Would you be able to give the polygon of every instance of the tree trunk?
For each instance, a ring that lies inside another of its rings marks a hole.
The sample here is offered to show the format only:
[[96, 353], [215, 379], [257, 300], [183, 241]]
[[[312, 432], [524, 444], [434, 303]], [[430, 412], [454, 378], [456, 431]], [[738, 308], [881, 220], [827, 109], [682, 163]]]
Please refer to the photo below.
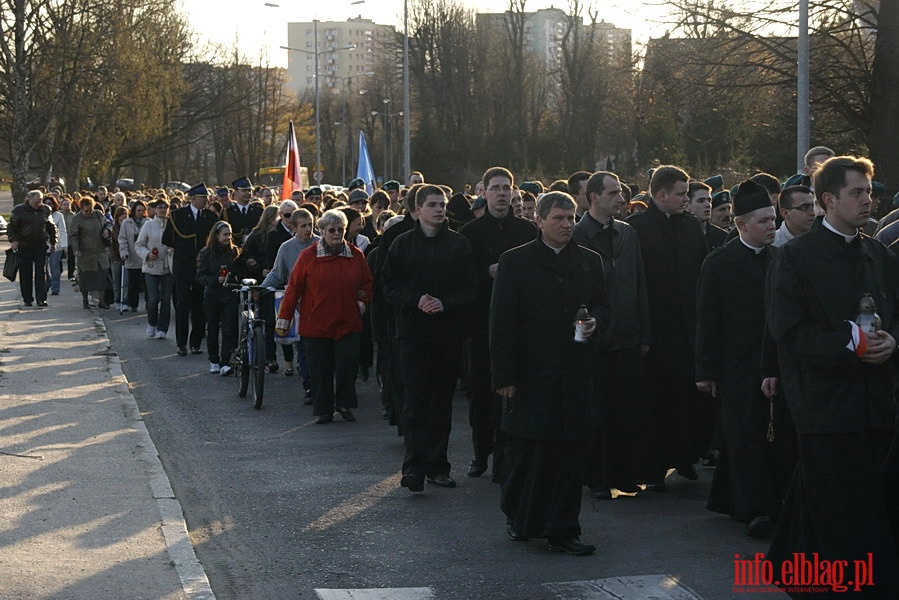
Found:
[[899, 137], [899, 94], [894, 93], [899, 87], [899, 9], [899, 2], [880, 2], [875, 53], [872, 71], [870, 136], [869, 141], [870, 155], [876, 166], [876, 179], [884, 184], [891, 190], [899, 190], [899, 154], [895, 150], [896, 141]]

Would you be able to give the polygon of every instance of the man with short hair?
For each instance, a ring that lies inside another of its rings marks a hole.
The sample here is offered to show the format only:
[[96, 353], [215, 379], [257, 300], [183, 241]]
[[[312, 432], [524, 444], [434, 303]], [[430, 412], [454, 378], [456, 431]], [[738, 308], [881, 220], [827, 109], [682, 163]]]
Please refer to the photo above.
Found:
[[221, 219], [230, 223], [232, 229], [234, 242], [241, 247], [248, 234], [257, 224], [264, 208], [257, 202], [251, 202], [251, 197], [253, 186], [249, 179], [244, 176], [232, 182], [231, 186], [234, 190], [234, 202], [226, 207]]
[[688, 192], [688, 202], [685, 210], [696, 217], [703, 231], [709, 251], [725, 245], [727, 238], [727, 232], [715, 225], [709, 222], [711, 215], [711, 189], [709, 185], [703, 182], [694, 180], [689, 183]]
[[586, 187], [587, 181], [590, 177], [592, 173], [585, 171], [577, 171], [570, 175], [567, 181], [567, 191], [574, 199], [577, 205], [576, 212], [576, 220], [579, 220], [588, 209], [588, 204], [586, 194]]
[[714, 194], [711, 201], [711, 211], [709, 219], [710, 223], [726, 231], [730, 230], [732, 226], [732, 213], [731, 196], [730, 192], [725, 189]]
[[459, 232], [470, 242], [478, 281], [478, 292], [469, 321], [468, 359], [466, 389], [470, 405], [469, 420], [472, 431], [473, 456], [466, 475], [479, 478], [488, 468], [488, 457], [493, 454], [493, 477], [497, 481], [501, 474], [503, 435], [501, 427], [501, 403], [490, 382], [490, 352], [488, 336], [489, 312], [494, 280], [500, 257], [505, 251], [533, 240], [538, 231], [534, 224], [513, 215], [510, 204], [514, 176], [505, 167], [492, 167], [486, 170], [482, 178], [485, 187], [486, 209], [483, 215], [465, 224]]
[[162, 235], [162, 243], [167, 246], [173, 248], [173, 264], [172, 269], [175, 297], [176, 319], [176, 335], [177, 355], [186, 357], [188, 344], [192, 354], [202, 354], [201, 345], [205, 333], [206, 323], [204, 308], [204, 287], [197, 279], [197, 257], [200, 251], [205, 245], [212, 227], [219, 220], [214, 212], [206, 208], [209, 192], [203, 181], [187, 191], [189, 204], [170, 213]]
[[317, 186], [314, 186], [309, 188], [305, 194], [305, 201], [316, 205], [319, 209], [323, 208], [323, 193], [321, 188]]
[[786, 188], [781, 192], [779, 200], [779, 208], [783, 222], [776, 232], [772, 246], [780, 247], [790, 240], [808, 232], [815, 220], [815, 200], [813, 192], [809, 187], [801, 185], [794, 185]]
[[767, 325], [777, 346], [780, 372], [779, 383], [797, 432], [799, 459], [768, 555], [776, 574], [799, 555], [834, 564], [867, 564], [875, 577], [862, 595], [866, 598], [892, 598], [899, 587], [899, 572], [897, 495], [896, 412], [893, 391], [894, 358], [899, 332], [897, 313], [899, 270], [896, 257], [879, 242], [859, 233], [869, 216], [873, 164], [866, 158], [843, 156], [827, 159], [814, 174], [814, 196], [826, 212], [820, 225], [782, 247], [771, 265], [766, 297]]
[[460, 366], [466, 316], [477, 289], [470, 246], [465, 237], [449, 229], [446, 217], [447, 200], [442, 189], [434, 185], [426, 185], [416, 194], [414, 209], [418, 219], [413, 229], [397, 237], [391, 245], [381, 274], [384, 297], [394, 307], [396, 314], [396, 357], [401, 366], [405, 395], [402, 413], [405, 453], [402, 469], [401, 485], [414, 492], [423, 491], [424, 481], [440, 487], [454, 487], [456, 483], [450, 475], [451, 467], [447, 455], [452, 416], [452, 400]]
[[39, 190], [28, 191], [25, 202], [14, 207], [12, 211], [7, 233], [11, 248], [18, 252], [18, 274], [22, 298], [24, 306], [29, 307], [36, 301], [38, 307], [47, 307], [47, 281], [45, 272], [48, 252], [55, 252], [58, 239], [58, 230], [51, 218], [51, 209], [43, 203], [43, 193]]
[[408, 180], [408, 185], [411, 186], [416, 184], [420, 184], [425, 182], [424, 178], [422, 173], [418, 171], [414, 171], [409, 174]]
[[[537, 204], [538, 238], [504, 253], [500, 259], [490, 307], [490, 354], [493, 371], [493, 388], [502, 399], [502, 428], [506, 435], [502, 482], [501, 504], [510, 541], [523, 541], [533, 537], [547, 539], [550, 549], [573, 555], [593, 554], [595, 546], [579, 541], [581, 530], [579, 520], [584, 472], [583, 461], [587, 444], [594, 431], [593, 368], [597, 362], [595, 337], [610, 323], [600, 256], [573, 240], [575, 202], [567, 193], [553, 192], [544, 195]], [[576, 325], [581, 307], [589, 310]]]
[[536, 220], [535, 210], [537, 201], [535, 196], [529, 192], [522, 190], [522, 202], [521, 206], [522, 210], [522, 218], [531, 222]]
[[400, 185], [398, 181], [394, 180], [389, 180], [383, 184], [381, 188], [387, 195], [389, 199], [388, 208], [398, 214], [399, 214], [401, 207], [401, 202], [399, 196]]
[[711, 253], [703, 264], [698, 286], [698, 315], [696, 363], [696, 385], [699, 390], [720, 399], [720, 454], [708, 505], [709, 509], [726, 514], [747, 525], [747, 534], [752, 537], [765, 537], [770, 533], [779, 513], [783, 494], [781, 472], [785, 458], [780, 450], [789, 433], [778, 426], [776, 430], [777, 444], [767, 439], [772, 406], [762, 393], [762, 348], [765, 329], [764, 294], [767, 270], [774, 253], [770, 247], [775, 235], [774, 207], [770, 203], [769, 191], [751, 179], [741, 183], [733, 199], [736, 227], [739, 237]]
[[694, 360], [696, 321], [696, 287], [701, 266], [707, 253], [705, 237], [697, 220], [684, 212], [689, 186], [688, 174], [674, 165], [655, 168], [650, 181], [651, 199], [648, 210], [630, 215], [628, 222], [637, 232], [640, 243], [646, 280], [653, 342], [644, 362], [647, 397], [653, 419], [648, 437], [646, 470], [649, 490], [662, 491], [666, 490], [665, 478], [668, 468], [674, 466], [680, 475], [691, 480], [699, 478], [693, 465], [708, 449], [715, 420], [713, 404], [700, 398], [694, 384]]
[[586, 191], [588, 210], [574, 228], [574, 239], [578, 244], [601, 254], [604, 278], [611, 318], [608, 327], [597, 334], [599, 356], [594, 369], [594, 387], [601, 412], [588, 454], [585, 481], [596, 499], [612, 499], [611, 488], [630, 493], [636, 493], [642, 476], [639, 461], [646, 418], [644, 399], [639, 387], [642, 379], [640, 364], [651, 343], [650, 321], [646, 285], [639, 241], [633, 227], [615, 217], [625, 203], [620, 180], [613, 172], [598, 171], [587, 180]]

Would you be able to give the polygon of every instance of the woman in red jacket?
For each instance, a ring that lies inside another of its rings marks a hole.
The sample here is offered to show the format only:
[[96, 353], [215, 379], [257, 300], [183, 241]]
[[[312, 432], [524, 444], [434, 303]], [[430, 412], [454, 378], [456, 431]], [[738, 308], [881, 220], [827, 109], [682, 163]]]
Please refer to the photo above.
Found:
[[299, 333], [305, 344], [311, 378], [314, 412], [318, 424], [331, 423], [335, 408], [346, 421], [356, 421], [352, 411], [358, 404], [354, 385], [358, 368], [363, 313], [367, 310], [372, 288], [372, 277], [363, 253], [343, 240], [348, 218], [339, 210], [329, 210], [317, 221], [322, 238], [301, 253], [292, 270], [279, 313], [275, 331], [280, 335], [284, 335], [299, 301]]

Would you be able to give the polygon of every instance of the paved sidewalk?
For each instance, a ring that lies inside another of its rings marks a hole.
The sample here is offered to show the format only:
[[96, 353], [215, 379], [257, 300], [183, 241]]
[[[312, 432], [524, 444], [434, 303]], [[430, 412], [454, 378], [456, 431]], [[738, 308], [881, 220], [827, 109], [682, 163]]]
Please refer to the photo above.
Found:
[[0, 597], [5, 600], [44, 599], [76, 600], [163, 599], [215, 600], [205, 574], [195, 556], [179, 504], [174, 495], [116, 357], [110, 349], [103, 322], [95, 309], [85, 311], [68, 281], [63, 283], [62, 296], [49, 298], [50, 309], [23, 308], [17, 284], [0, 278], [0, 525]]

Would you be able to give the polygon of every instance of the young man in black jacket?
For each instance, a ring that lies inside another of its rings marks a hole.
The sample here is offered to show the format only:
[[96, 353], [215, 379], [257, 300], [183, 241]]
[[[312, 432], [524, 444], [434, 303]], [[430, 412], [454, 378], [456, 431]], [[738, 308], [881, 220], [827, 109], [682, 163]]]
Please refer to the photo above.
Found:
[[401, 485], [413, 491], [422, 491], [424, 480], [441, 487], [455, 487], [455, 481], [451, 478], [447, 450], [451, 424], [452, 398], [459, 372], [465, 318], [476, 291], [471, 249], [465, 238], [449, 229], [446, 219], [446, 198], [442, 188], [426, 185], [416, 195], [414, 208], [418, 220], [413, 229], [397, 237], [389, 249], [382, 273], [382, 285], [385, 298], [396, 310], [396, 357], [402, 369], [405, 397], [402, 415], [405, 450]]

